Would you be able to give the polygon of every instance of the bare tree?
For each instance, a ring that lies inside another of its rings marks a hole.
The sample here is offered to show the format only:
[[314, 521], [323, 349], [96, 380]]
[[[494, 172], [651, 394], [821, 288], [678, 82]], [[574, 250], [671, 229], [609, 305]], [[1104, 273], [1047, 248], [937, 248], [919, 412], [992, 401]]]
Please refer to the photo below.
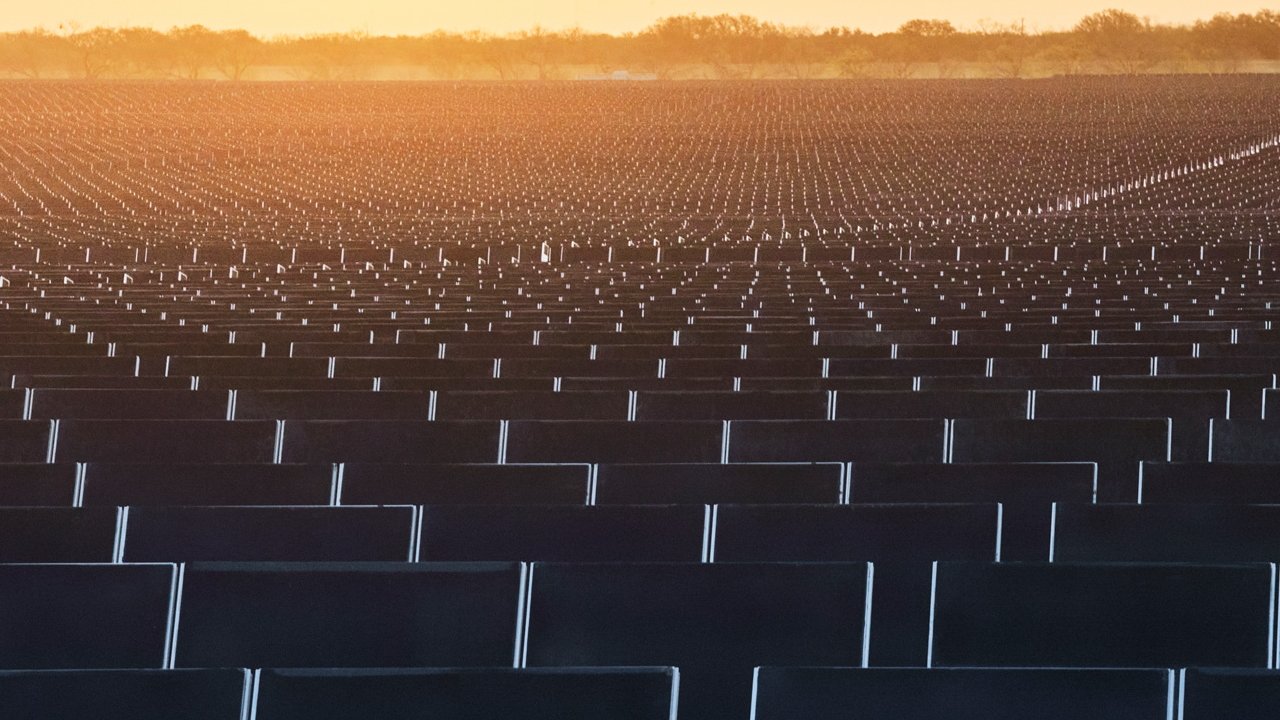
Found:
[[862, 78], [869, 77], [875, 60], [874, 54], [864, 46], [854, 46], [848, 48], [835, 58], [837, 73], [844, 78]]
[[174, 74], [181, 78], [191, 80], [199, 79], [205, 70], [214, 64], [218, 39], [215, 33], [200, 24], [186, 27], [174, 28], [168, 35]]
[[0, 36], [0, 72], [10, 73], [25, 78], [36, 79], [41, 77], [53, 67], [59, 64], [67, 49], [67, 45], [62, 38], [42, 28]]
[[563, 58], [564, 44], [559, 36], [536, 24], [531, 30], [520, 33], [515, 38], [521, 59], [534, 68], [536, 79], [545, 81], [552, 78]]
[[413, 64], [424, 66], [437, 78], [450, 80], [458, 78], [462, 73], [463, 66], [467, 61], [467, 41], [460, 36], [438, 31], [429, 35], [413, 39], [408, 59]]
[[121, 63], [120, 52], [122, 37], [118, 30], [99, 27], [80, 32], [74, 23], [65, 27], [71, 31], [65, 38], [73, 50], [73, 71], [86, 79], [98, 79], [106, 76], [119, 69]]
[[159, 32], [149, 28], [134, 28], [117, 29], [118, 37], [116, 52], [119, 64], [115, 72], [120, 75], [130, 77], [173, 77], [175, 67], [170, 38]]
[[232, 30], [218, 33], [213, 56], [213, 64], [226, 79], [234, 81], [243, 80], [250, 68], [259, 63], [265, 49], [262, 42], [243, 30]]
[[1026, 28], [1025, 20], [1004, 24], [985, 20], [979, 22], [979, 29], [987, 47], [989, 60], [996, 74], [1008, 78], [1022, 78], [1027, 72], [1033, 49], [1031, 39]]
[[497, 75], [499, 80], [507, 80], [515, 77], [515, 66], [518, 56], [509, 38], [489, 36], [478, 33], [473, 33], [469, 36], [475, 44], [478, 50], [478, 54], [483, 64], [493, 70]]
[[814, 33], [806, 28], [785, 30], [781, 32], [782, 47], [779, 56], [780, 64], [786, 76], [795, 79], [810, 79], [820, 76], [823, 70], [823, 58], [820, 46], [814, 40]]

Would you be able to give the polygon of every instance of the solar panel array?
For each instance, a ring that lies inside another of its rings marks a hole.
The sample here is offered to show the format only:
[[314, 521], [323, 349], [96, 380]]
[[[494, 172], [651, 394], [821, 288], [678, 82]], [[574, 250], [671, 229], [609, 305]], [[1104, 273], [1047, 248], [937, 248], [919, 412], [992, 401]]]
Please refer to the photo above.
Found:
[[1276, 562], [1280, 560], [1280, 338], [1276, 254], [1280, 135], [1276, 80], [1251, 77], [989, 81], [594, 85], [5, 83], [0, 105], [0, 717], [13, 718], [811, 718], [1271, 718], [1280, 706]]

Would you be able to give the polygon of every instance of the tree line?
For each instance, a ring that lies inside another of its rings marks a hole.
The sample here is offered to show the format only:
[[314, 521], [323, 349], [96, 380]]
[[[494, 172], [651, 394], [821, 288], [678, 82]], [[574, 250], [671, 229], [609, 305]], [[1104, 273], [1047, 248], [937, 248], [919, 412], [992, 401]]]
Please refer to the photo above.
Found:
[[877, 34], [841, 27], [819, 30], [775, 24], [745, 15], [683, 15], [664, 18], [639, 32], [614, 35], [574, 30], [552, 31], [539, 27], [507, 35], [437, 32], [425, 35], [376, 36], [361, 32], [263, 38], [242, 30], [215, 31], [198, 25], [162, 31], [146, 28], [80, 28], [73, 25], [0, 34], [0, 76], [34, 78], [308, 79], [370, 79], [407, 76], [438, 79], [573, 79], [625, 70], [665, 79], [710, 78], [716, 79], [854, 77], [1027, 77], [1048, 75], [1268, 71], [1280, 57], [1280, 12], [1265, 10], [1250, 14], [1222, 14], [1187, 25], [1159, 24], [1125, 11], [1113, 9], [1087, 15], [1068, 31], [1032, 31], [1023, 23], [982, 22], [975, 28], [959, 29], [946, 20], [912, 19], [894, 31]]

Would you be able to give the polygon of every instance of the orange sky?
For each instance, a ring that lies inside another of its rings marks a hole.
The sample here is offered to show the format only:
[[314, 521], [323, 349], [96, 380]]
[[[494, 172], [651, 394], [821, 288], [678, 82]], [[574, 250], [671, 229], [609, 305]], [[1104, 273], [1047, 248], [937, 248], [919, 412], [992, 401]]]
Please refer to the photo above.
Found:
[[1086, 0], [1081, 3], [1054, 3], [1050, 6], [1011, 0], [972, 0], [962, 6], [946, 0], [900, 0], [875, 4], [841, 0], [362, 0], [353, 3], [312, 0], [14, 0], [0, 12], [0, 31], [42, 26], [52, 29], [71, 20], [83, 25], [142, 25], [160, 28], [198, 23], [217, 28], [242, 27], [263, 35], [362, 30], [377, 34], [420, 34], [437, 29], [506, 32], [539, 24], [553, 29], [577, 25], [590, 30], [621, 32], [640, 29], [661, 16], [694, 12], [709, 14], [724, 12], [753, 14], [765, 20], [821, 28], [837, 24], [878, 32], [892, 29], [907, 19], [926, 16], [948, 19], [960, 26], [972, 26], [984, 18], [1006, 21], [1025, 18], [1030, 28], [1047, 29], [1068, 27], [1084, 14], [1108, 7], [1119, 7], [1166, 22], [1185, 22], [1223, 12], [1253, 12], [1260, 8], [1259, 0]]

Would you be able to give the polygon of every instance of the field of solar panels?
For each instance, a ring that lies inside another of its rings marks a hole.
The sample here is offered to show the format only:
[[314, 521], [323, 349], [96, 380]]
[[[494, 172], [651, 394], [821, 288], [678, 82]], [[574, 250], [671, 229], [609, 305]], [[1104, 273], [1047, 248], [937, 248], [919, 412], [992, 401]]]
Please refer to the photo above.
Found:
[[463, 83], [0, 82], [0, 718], [206, 719], [707, 720], [1274, 718], [1279, 711], [1280, 463], [1280, 77], [1172, 76], [943, 81]]
[[642, 84], [140, 84], [8, 83], [0, 101], [0, 234], [6, 259], [24, 260], [32, 248], [77, 259], [88, 246], [107, 262], [134, 261], [134, 249], [154, 248], [148, 259], [176, 264], [203, 253], [205, 262], [275, 260], [297, 248], [304, 259], [382, 261], [448, 259], [468, 262], [485, 253], [492, 264], [526, 260], [545, 241], [567, 260], [593, 260], [611, 246], [617, 259], [654, 260], [656, 248], [712, 247], [728, 261], [754, 246], [787, 261], [802, 247], [827, 260], [847, 259], [831, 248], [962, 248], [986, 257], [994, 246], [1038, 259], [1045, 246], [1071, 246], [1082, 261], [1103, 247], [1244, 246], [1275, 232], [1279, 89], [1273, 77], [1054, 80], [1031, 82], [822, 82]]

